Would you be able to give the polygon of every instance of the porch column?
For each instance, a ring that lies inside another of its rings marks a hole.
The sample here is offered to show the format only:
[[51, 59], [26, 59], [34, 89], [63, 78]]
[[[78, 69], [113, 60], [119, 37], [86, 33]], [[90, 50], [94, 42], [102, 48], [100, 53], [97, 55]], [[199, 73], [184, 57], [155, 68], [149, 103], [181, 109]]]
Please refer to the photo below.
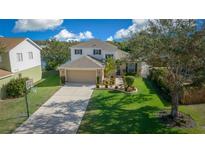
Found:
[[66, 68], [64, 70], [65, 76], [65, 80], [67, 83], [67, 75]]

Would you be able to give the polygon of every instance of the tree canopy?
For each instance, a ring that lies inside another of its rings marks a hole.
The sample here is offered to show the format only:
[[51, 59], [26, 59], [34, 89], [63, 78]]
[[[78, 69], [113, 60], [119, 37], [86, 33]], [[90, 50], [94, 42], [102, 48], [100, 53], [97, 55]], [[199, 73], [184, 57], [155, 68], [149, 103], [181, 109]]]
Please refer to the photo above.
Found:
[[50, 41], [46, 41], [46, 46], [47, 47], [43, 48], [42, 55], [43, 60], [46, 62], [46, 69], [49, 70], [55, 69], [60, 65], [64, 63], [70, 59], [70, 51], [69, 47], [70, 47], [72, 43], [66, 42], [61, 42], [54, 40], [48, 40]]
[[150, 66], [157, 67], [161, 66], [165, 67], [168, 71], [167, 80], [171, 91], [172, 101], [172, 110], [171, 115], [176, 118], [178, 114], [178, 108], [179, 98], [183, 88], [184, 84], [190, 84], [201, 83], [205, 77], [204, 73], [205, 67], [205, 29], [203, 28], [199, 31], [197, 30], [195, 20], [150, 20], [147, 29], [139, 33], [134, 35], [129, 41], [131, 48], [131, 57], [136, 60], [142, 60], [147, 62]]

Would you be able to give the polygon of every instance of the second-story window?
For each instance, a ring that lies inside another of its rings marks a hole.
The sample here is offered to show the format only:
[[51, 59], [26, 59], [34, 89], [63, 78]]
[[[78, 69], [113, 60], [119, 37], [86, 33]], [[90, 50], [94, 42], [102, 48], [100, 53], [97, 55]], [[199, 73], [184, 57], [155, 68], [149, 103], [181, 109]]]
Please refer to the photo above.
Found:
[[28, 55], [29, 59], [33, 59], [33, 52], [28, 52]]
[[114, 54], [106, 54], [105, 57], [106, 59], [115, 57], [112, 55]]
[[79, 55], [78, 54], [82, 55], [82, 49], [75, 49], [75, 55]]
[[19, 62], [23, 61], [23, 54], [21, 53], [17, 53], [17, 61]]
[[94, 49], [93, 52], [94, 55], [101, 55], [101, 50], [99, 49]]

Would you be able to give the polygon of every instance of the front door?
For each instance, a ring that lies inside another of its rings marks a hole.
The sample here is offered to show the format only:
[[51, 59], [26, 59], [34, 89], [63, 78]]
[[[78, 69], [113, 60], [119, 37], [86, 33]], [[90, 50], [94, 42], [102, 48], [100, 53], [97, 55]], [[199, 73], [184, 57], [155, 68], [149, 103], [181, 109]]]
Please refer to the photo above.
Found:
[[120, 66], [118, 64], [117, 67], [116, 75], [121, 75], [120, 71], [121, 73], [120, 69]]

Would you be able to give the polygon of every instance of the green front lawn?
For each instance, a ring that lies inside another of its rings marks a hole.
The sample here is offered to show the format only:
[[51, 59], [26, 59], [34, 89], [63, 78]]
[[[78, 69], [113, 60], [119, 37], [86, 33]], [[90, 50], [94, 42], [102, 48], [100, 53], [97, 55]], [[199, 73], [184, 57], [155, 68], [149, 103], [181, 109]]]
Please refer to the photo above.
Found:
[[136, 78], [135, 85], [138, 89], [138, 93], [130, 95], [120, 92], [104, 90], [95, 90], [93, 94], [85, 115], [81, 123], [78, 133], [205, 133], [205, 128], [202, 127], [205, 126], [205, 104], [200, 105], [180, 106], [180, 110], [191, 115], [197, 123], [197, 127], [193, 129], [189, 129], [169, 128], [164, 125], [160, 123], [156, 115], [160, 110], [165, 109], [170, 109], [170, 104], [165, 101], [159, 97], [150, 81], [141, 79], [142, 78]]
[[[24, 115], [26, 115], [25, 100], [25, 98], [24, 97], [16, 99], [12, 99], [0, 101], [0, 133], [11, 133], [23, 122], [28, 118]], [[53, 71], [49, 72], [44, 73], [43, 78], [35, 87], [36, 87], [35, 92], [31, 92], [28, 97], [29, 103], [30, 114], [31, 114], [37, 110], [40, 106], [54, 94], [60, 87], [59, 82], [60, 84], [59, 76], [57, 72]]]

